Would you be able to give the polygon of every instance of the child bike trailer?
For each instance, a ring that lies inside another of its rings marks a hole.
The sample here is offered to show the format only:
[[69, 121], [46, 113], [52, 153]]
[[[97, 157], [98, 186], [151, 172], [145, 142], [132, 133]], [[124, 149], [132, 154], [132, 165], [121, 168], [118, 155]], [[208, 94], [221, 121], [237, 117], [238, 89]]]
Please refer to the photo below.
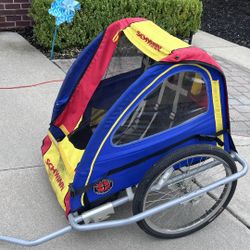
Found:
[[[43, 142], [42, 153], [46, 171], [59, 203], [65, 211], [69, 225], [60, 230], [33, 241], [29, 241], [1, 236], [0, 240], [28, 246], [37, 245], [73, 230], [86, 231], [123, 226], [136, 222], [146, 233], [161, 238], [174, 238], [184, 236], [201, 229], [212, 221], [226, 208], [234, 193], [236, 186], [236, 180], [246, 174], [248, 165], [237, 152], [230, 134], [230, 126], [226, 82], [220, 66], [207, 53], [172, 36], [152, 22], [141, 18], [127, 18], [113, 23], [97, 36], [80, 54], [68, 72], [55, 102], [49, 131]], [[121, 219], [107, 220], [117, 207], [131, 201], [133, 216]], [[236, 163], [240, 166], [237, 172]]]

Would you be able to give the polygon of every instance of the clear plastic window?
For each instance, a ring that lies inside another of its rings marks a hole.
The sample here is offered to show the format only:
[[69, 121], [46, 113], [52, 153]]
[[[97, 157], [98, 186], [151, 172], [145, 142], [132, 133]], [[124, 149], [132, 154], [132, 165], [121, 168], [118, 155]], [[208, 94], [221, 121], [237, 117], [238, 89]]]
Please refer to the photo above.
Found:
[[207, 111], [207, 107], [208, 105], [206, 87], [204, 80], [198, 73], [192, 72], [181, 72], [166, 79], [153, 91], [145, 98], [141, 102], [138, 106], [122, 124], [113, 136], [113, 144], [120, 145], [142, 139], [169, 129], [189, 120]]

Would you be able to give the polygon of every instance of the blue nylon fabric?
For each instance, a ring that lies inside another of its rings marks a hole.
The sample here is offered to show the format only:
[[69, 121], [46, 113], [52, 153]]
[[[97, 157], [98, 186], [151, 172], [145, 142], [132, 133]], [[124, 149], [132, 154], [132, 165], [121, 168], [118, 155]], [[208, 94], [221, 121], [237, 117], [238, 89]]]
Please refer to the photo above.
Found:
[[96, 90], [91, 100], [91, 105], [96, 108], [101, 109], [109, 109], [123, 92], [142, 74], [143, 70], [142, 68], [131, 71], [109, 78], [102, 81], [99, 86]]
[[[128, 102], [134, 99], [135, 92], [139, 91], [133, 86], [144, 83], [143, 86], [148, 84], [163, 71], [167, 67], [159, 67], [161, 66], [155, 67], [155, 70], [150, 73], [149, 70], [145, 72], [126, 90], [115, 104], [111, 108], [107, 113], [97, 128], [94, 135], [90, 140], [85, 150], [85, 153], [82, 159], [79, 163], [75, 171], [76, 172], [73, 184], [73, 189], [77, 189], [82, 187], [86, 181], [89, 172], [91, 161], [92, 156], [92, 160], [102, 140], [107, 132], [119, 115], [126, 107], [128, 104]], [[75, 196], [73, 199], [71, 196], [70, 200], [71, 210], [75, 211], [81, 207], [82, 207], [80, 199], [81, 199], [81, 196]], [[117, 107], [118, 103], [120, 104], [117, 111]]]
[[91, 99], [84, 113], [84, 117], [86, 120], [90, 120], [91, 116], [92, 108], [108, 110], [115, 102], [120, 96], [131, 84], [131, 82], [135, 81], [143, 71], [142, 70], [144, 69], [138, 69], [118, 75], [101, 81], [100, 85], [99, 85]]
[[49, 130], [53, 136], [58, 142], [59, 139], [59, 141], [65, 137], [65, 135], [60, 128], [56, 127], [58, 126], [51, 125], [49, 129]]
[[89, 64], [94, 56], [95, 52], [97, 51], [98, 47], [102, 40], [103, 36], [104, 33], [102, 32], [80, 53], [78, 57], [72, 65], [67, 74], [60, 90], [54, 105], [54, 107], [52, 115], [52, 123], [58, 117], [69, 100], [74, 91], [82, 76], [88, 67]]
[[[188, 65], [184, 65], [173, 69], [159, 79], [133, 104], [129, 110], [117, 125], [117, 129], [123, 121], [134, 110], [144, 97], [160, 84], [162, 80], [182, 71], [193, 71], [201, 74], [206, 82], [209, 103], [208, 104], [208, 111], [184, 123], [155, 135], [121, 146], [112, 145], [111, 139], [116, 129], [111, 134], [105, 143], [98, 156], [89, 183], [93, 183], [110, 170], [114, 169], [149, 155], [193, 135], [200, 134], [214, 135], [215, 131], [214, 113], [212, 99], [212, 92], [210, 80], [206, 72], [199, 67]], [[85, 183], [90, 170], [91, 163], [103, 139], [119, 116], [128, 105], [134, 100], [136, 96], [158, 76], [172, 65], [168, 64], [159, 64], [150, 68], [139, 77], [123, 94], [108, 112], [97, 128], [87, 147], [84, 155], [77, 167], [73, 185], [75, 189], [81, 188]], [[107, 194], [101, 195], [95, 194], [92, 189], [87, 193], [88, 200], [92, 202], [101, 198], [107, 197], [125, 188], [138, 183], [150, 167], [164, 155], [172, 152], [170, 151], [164, 154], [152, 158], [138, 165], [109, 177], [114, 183], [113, 187]], [[72, 212], [82, 207], [80, 200], [81, 196], [76, 196], [70, 200]], [[186, 145], [206, 143], [193, 139], [173, 149], [173, 150]], [[219, 77], [220, 73], [215, 71], [211, 73], [215, 79]], [[224, 110], [224, 104], [222, 101], [222, 106]], [[211, 144], [215, 144], [213, 141]]]

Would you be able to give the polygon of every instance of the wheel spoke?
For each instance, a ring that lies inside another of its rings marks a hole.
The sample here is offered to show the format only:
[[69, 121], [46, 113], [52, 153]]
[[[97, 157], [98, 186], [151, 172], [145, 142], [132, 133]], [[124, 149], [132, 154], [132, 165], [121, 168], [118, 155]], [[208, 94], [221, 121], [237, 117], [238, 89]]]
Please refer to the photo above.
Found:
[[[177, 161], [168, 166], [166, 169], [158, 174], [151, 183], [146, 192], [143, 201], [143, 210], [149, 209], [183, 196], [188, 193], [195, 191], [231, 174], [232, 174], [231, 166], [223, 159], [215, 155], [198, 154], [194, 156], [188, 156]], [[222, 206], [226, 201], [232, 189], [231, 184], [227, 184], [210, 191], [183, 203], [177, 205], [145, 219], [146, 222], [154, 231], [166, 234], [176, 234], [183, 232], [187, 232], [202, 225], [217, 213], [219, 213]], [[152, 186], [156, 185], [164, 174], [170, 168], [176, 168], [167, 181], [170, 184], [164, 184], [160, 190], [152, 190]], [[172, 182], [171, 179], [175, 178]]]

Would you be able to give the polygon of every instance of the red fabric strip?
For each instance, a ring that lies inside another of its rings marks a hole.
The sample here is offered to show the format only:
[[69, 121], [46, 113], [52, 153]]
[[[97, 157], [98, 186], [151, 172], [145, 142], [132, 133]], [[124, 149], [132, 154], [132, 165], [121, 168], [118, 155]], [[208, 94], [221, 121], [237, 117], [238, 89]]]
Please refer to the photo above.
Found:
[[116, 39], [116, 42], [112, 41], [113, 37], [119, 33], [133, 22], [143, 21], [146, 19], [138, 18], [128, 18], [112, 23], [107, 29], [104, 36], [102, 41], [97, 51], [88, 68], [80, 81], [73, 94], [69, 102], [63, 111], [59, 116], [54, 123], [58, 127], [63, 124], [69, 132], [72, 132], [80, 118], [84, 112], [90, 100], [103, 77], [110, 63], [113, 54], [119, 40], [120, 39]]
[[167, 62], [173, 62], [192, 61], [196, 61], [211, 65], [222, 71], [221, 67], [220, 66], [208, 53], [201, 49], [196, 47], [189, 47], [185, 48], [179, 49], [173, 51], [170, 55], [160, 61]]
[[65, 214], [67, 215], [65, 216], [68, 216], [70, 212], [70, 192], [67, 192], [67, 193], [64, 199], [64, 203], [66, 208]]
[[50, 148], [52, 143], [48, 135], [44, 138], [43, 143], [43, 144], [41, 148], [42, 154], [42, 156], [45, 155], [45, 154], [49, 149]]

